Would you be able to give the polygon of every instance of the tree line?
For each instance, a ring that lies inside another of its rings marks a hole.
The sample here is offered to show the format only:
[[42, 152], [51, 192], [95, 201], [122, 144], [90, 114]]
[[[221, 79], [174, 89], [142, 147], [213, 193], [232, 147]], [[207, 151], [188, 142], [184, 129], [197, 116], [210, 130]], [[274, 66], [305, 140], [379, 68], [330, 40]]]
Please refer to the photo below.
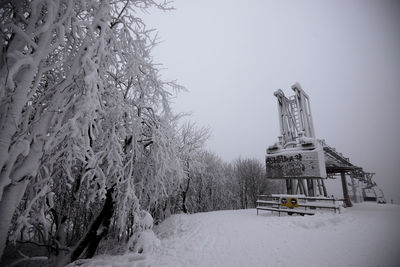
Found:
[[16, 247], [28, 244], [45, 249], [48, 256], [23, 254], [22, 260], [47, 260], [62, 266], [79, 258], [91, 258], [102, 242], [115, 242], [128, 245], [134, 252], [143, 253], [146, 247], [141, 245], [140, 232], [150, 231], [149, 221], [160, 222], [171, 214], [182, 212], [188, 213], [224, 209], [246, 208], [254, 206], [257, 194], [280, 190], [280, 185], [264, 179], [264, 164], [252, 159], [239, 159], [232, 163], [225, 163], [216, 155], [205, 150], [205, 143], [209, 136], [209, 131], [190, 122], [183, 123], [185, 116], [171, 112], [170, 100], [184, 88], [175, 82], [162, 79], [157, 65], [153, 61], [151, 50], [158, 43], [152, 30], [147, 29], [140, 15], [140, 11], [156, 8], [167, 10], [172, 9], [167, 2], [148, 0], [5, 0], [0, 3], [0, 191], [0, 255], [7, 256], [5, 248]]

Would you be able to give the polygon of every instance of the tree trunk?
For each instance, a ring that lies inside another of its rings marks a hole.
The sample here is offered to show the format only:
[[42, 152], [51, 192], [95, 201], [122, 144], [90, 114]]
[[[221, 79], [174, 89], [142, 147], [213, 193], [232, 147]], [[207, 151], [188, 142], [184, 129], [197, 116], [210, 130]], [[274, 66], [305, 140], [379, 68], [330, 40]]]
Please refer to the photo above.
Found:
[[182, 188], [182, 194], [181, 192], [182, 198], [182, 210], [184, 213], [188, 213], [187, 207], [186, 206], [186, 202], [187, 194], [189, 187], [190, 183], [190, 179], [188, 177], [187, 181], [186, 188], [184, 191]]
[[111, 188], [107, 189], [106, 198], [105, 202], [101, 211], [95, 219], [89, 228], [85, 235], [78, 243], [72, 251], [61, 260], [58, 264], [58, 266], [63, 266], [67, 264], [76, 260], [86, 249], [86, 253], [84, 258], [89, 258], [93, 257], [101, 240], [107, 233], [109, 229], [111, 223], [111, 219], [114, 213], [115, 207], [114, 208], [115, 201], [113, 195], [115, 184]]
[[2, 255], [6, 244], [8, 235], [8, 231], [15, 211], [23, 196], [29, 181], [28, 179], [23, 180], [25, 181], [15, 184], [10, 184], [4, 188], [3, 196], [0, 202], [0, 215], [1, 213], [0, 220], [0, 259]]

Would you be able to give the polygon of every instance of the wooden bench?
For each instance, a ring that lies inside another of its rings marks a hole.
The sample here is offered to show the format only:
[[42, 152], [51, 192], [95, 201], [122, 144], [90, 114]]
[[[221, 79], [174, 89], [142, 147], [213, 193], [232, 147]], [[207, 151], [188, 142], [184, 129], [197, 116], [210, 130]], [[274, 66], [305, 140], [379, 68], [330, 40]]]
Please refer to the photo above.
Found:
[[[340, 214], [340, 208], [337, 204], [337, 201], [341, 201], [342, 200], [331, 197], [320, 197], [322, 196], [314, 197], [305, 196], [299, 195], [301, 196], [296, 196], [280, 194], [273, 194], [271, 195], [259, 195], [259, 197], [268, 197], [268, 196], [274, 199], [278, 199], [282, 197], [295, 197], [299, 200], [303, 200], [303, 202], [299, 201], [298, 206], [300, 207], [304, 207], [306, 211], [308, 207], [309, 208], [314, 209], [316, 208], [325, 209], [333, 209], [336, 214], [337, 210]], [[325, 202], [332, 202], [330, 203], [323, 203]]]
[[[259, 199], [257, 200], [257, 216], [259, 209], [275, 211], [279, 210], [281, 212], [286, 212], [289, 214], [294, 214], [294, 213], [303, 215], [305, 214], [309, 215], [313, 215], [313, 212], [307, 212], [307, 208], [312, 209], [320, 208], [321, 209], [333, 209], [336, 214], [336, 210], [338, 210], [340, 214], [340, 209], [336, 202], [338, 200], [334, 198], [324, 197], [309, 197], [301, 195], [289, 195], [273, 194], [271, 195], [258, 195]], [[304, 207], [304, 211], [298, 209], [286, 208], [282, 207], [279, 201], [283, 197], [293, 197], [297, 198], [298, 202], [298, 207]], [[268, 200], [264, 200], [266, 198]], [[265, 198], [261, 199], [260, 198]]]

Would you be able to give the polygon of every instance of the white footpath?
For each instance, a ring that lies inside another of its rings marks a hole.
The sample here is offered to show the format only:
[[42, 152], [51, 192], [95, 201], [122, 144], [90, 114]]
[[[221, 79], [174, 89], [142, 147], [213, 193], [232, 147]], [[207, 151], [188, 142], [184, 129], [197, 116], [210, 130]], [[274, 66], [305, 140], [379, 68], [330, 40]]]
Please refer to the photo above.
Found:
[[273, 214], [269, 211], [260, 211], [260, 216], [256, 215], [256, 209], [229, 211], [220, 211], [187, 215], [174, 215], [154, 229], [161, 241], [160, 245], [148, 259], [149, 266], [400, 266], [400, 205], [363, 203], [343, 210], [341, 214], [336, 214], [332, 211], [324, 211], [312, 216], [293, 216]]

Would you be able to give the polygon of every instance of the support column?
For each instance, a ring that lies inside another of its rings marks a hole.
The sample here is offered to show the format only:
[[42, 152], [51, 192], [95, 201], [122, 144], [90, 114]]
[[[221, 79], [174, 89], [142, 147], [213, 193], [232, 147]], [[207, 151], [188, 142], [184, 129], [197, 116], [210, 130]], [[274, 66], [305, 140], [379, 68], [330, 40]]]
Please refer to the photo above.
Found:
[[314, 180], [312, 178], [308, 178], [306, 179], [307, 181], [307, 186], [308, 192], [308, 196], [312, 197], [315, 196], [315, 191]]
[[305, 192], [304, 188], [303, 179], [298, 179], [298, 183], [297, 181], [298, 187], [300, 194], [305, 195], [306, 195]]
[[321, 179], [322, 186], [323, 188], [324, 196], [327, 197], [327, 191], [324, 183], [324, 179]]
[[359, 202], [357, 198], [357, 195], [355, 182], [353, 177], [351, 177], [351, 181], [353, 194], [353, 200], [356, 204], [357, 203]]
[[292, 184], [292, 194], [293, 194], [297, 195], [298, 193], [298, 184], [297, 179], [293, 179], [291, 180]]
[[286, 192], [287, 194], [291, 194], [292, 190], [292, 186], [291, 179], [286, 179], [286, 187], [287, 191]]
[[298, 182], [300, 182], [300, 186], [301, 186], [303, 192], [301, 193], [304, 194], [306, 196], [308, 196], [309, 195], [307, 191], [306, 187], [304, 183], [304, 179], [302, 179]]
[[322, 179], [317, 179], [317, 183], [318, 191], [319, 195], [323, 195], [322, 187], [321, 180]]
[[345, 203], [347, 207], [351, 207], [353, 206], [350, 199], [348, 192], [347, 184], [346, 180], [346, 176], [344, 172], [341, 173], [341, 178], [343, 191], [343, 195]]

